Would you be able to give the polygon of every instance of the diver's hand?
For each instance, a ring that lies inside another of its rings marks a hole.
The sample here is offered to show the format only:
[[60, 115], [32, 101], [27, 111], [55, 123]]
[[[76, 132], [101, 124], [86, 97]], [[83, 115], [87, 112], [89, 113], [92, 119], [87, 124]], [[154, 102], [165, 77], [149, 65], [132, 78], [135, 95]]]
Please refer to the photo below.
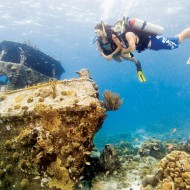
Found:
[[125, 58], [131, 58], [131, 54], [129, 53], [125, 53], [121, 52], [121, 56]]
[[102, 52], [100, 52], [101, 56], [103, 57], [108, 61], [112, 59], [113, 55], [114, 54], [106, 55]]
[[113, 55], [114, 54], [110, 54], [110, 55], [105, 56], [105, 59], [108, 61], [112, 59]]
[[128, 48], [126, 49], [127, 48], [122, 48], [121, 53], [122, 54], [127, 54], [131, 52], [127, 50], [129, 49]]
[[100, 50], [100, 55], [104, 57], [106, 55], [101, 51]]
[[106, 60], [110, 60], [109, 57], [102, 52], [100, 52], [101, 56], [105, 58]]

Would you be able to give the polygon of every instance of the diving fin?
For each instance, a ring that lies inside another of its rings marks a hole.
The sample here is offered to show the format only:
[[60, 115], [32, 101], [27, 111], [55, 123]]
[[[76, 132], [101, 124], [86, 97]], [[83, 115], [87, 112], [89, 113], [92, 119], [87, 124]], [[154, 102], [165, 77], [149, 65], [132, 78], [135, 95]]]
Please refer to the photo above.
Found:
[[142, 70], [138, 71], [137, 70], [137, 75], [140, 82], [146, 82], [146, 78]]
[[190, 64], [190, 56], [188, 60], [187, 59], [187, 64]]

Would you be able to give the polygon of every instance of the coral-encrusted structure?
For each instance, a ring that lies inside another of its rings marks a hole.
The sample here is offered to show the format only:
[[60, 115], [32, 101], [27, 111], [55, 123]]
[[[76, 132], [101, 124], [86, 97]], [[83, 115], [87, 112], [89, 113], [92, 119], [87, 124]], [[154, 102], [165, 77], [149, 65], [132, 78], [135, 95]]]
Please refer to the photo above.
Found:
[[60, 78], [61, 76], [64, 71], [64, 69], [59, 61], [58, 61], [46, 54], [45, 54], [29, 43], [21, 43], [9, 41], [2, 41], [0, 44], [0, 60], [6, 62], [10, 62], [20, 64], [30, 68], [33, 70], [38, 72], [51, 78], [61, 79]]
[[43, 189], [64, 190], [72, 190], [77, 185], [85, 167], [89, 167], [90, 163], [88, 159], [90, 151], [92, 147], [94, 134], [99, 130], [105, 117], [105, 109], [102, 107], [98, 97], [97, 87], [91, 79], [85, 78], [75, 79], [46, 83], [20, 90], [7, 92], [6, 94], [0, 94], [0, 150], [1, 154], [0, 161], [0, 189], [22, 190], [33, 189], [39, 190]]
[[3, 83], [0, 79], [0, 92], [2, 91], [13, 90], [23, 88], [27, 86], [31, 86], [38, 83], [45, 82], [52, 80], [53, 79], [49, 77], [24, 65], [15, 63], [8, 62], [4, 62], [0, 61], [0, 77], [2, 76], [6, 76], [7, 80], [7, 82]]
[[161, 176], [162, 182], [162, 189], [165, 190], [181, 190], [190, 189], [190, 155], [185, 152], [181, 151], [173, 151], [164, 158], [162, 159], [160, 163], [160, 167], [161, 167], [159, 172]]

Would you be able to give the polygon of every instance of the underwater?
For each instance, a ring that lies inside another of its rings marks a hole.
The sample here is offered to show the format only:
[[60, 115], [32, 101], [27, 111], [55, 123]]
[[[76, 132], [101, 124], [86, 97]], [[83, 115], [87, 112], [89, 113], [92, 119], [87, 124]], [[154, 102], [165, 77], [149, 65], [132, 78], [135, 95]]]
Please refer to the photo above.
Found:
[[[140, 62], [145, 79], [145, 81], [140, 81], [135, 64], [123, 58], [121, 63], [113, 59], [107, 60], [102, 55], [98, 45], [100, 37], [95, 28], [98, 23], [102, 29], [103, 35], [108, 38], [105, 29], [106, 24], [113, 27], [117, 20], [126, 21], [135, 18], [144, 22], [140, 30], [150, 23], [163, 27], [162, 36], [173, 37], [190, 27], [190, 0], [157, 1], [151, 0], [53, 0], [49, 1], [21, 0], [16, 1], [2, 0], [0, 4], [0, 149], [0, 190], [28, 190], [33, 189], [60, 190], [190, 190], [190, 32], [177, 49], [155, 51], [151, 48], [141, 52], [132, 51], [135, 58]], [[113, 105], [114, 95], [119, 106], [115, 109], [108, 109], [105, 105], [105, 92], [109, 92], [111, 104]], [[137, 37], [134, 42], [135, 46], [141, 40]], [[130, 47], [130, 41], [126, 42]]]

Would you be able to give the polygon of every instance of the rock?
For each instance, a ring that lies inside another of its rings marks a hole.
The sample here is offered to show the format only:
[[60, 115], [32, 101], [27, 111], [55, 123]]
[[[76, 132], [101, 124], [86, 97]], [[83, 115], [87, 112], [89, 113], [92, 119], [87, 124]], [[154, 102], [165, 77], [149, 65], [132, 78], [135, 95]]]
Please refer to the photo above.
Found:
[[[0, 129], [1, 133], [0, 144], [7, 146], [0, 146], [1, 158], [0, 156], [1, 171], [8, 168], [11, 164], [15, 170], [10, 170], [11, 179], [6, 183], [3, 172], [1, 172], [2, 180], [1, 185], [8, 190], [18, 186], [24, 188], [29, 185], [30, 189], [47, 190], [52, 189], [71, 190], [76, 187], [83, 175], [84, 169], [90, 167], [92, 163], [89, 157], [93, 146], [93, 138], [95, 134], [101, 127], [106, 115], [106, 110], [102, 108], [101, 103], [97, 97], [97, 91], [94, 87], [93, 81], [88, 79], [79, 79], [75, 79], [60, 81], [53, 81], [14, 91], [10, 91], [1, 95], [7, 97], [1, 99], [0, 106]], [[44, 102], [39, 101], [43, 97]], [[26, 106], [28, 109], [21, 109]]]

